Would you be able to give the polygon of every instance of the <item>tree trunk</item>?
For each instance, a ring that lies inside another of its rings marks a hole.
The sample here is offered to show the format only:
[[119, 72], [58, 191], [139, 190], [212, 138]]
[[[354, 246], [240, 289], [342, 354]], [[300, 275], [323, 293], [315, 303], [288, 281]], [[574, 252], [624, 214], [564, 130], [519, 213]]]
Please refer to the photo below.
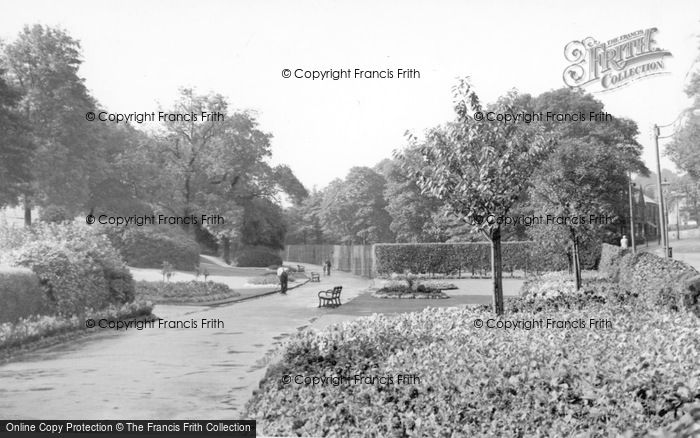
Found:
[[228, 264], [231, 264], [230, 257], [230, 239], [227, 237], [223, 237], [222, 240], [223, 257], [224, 261]]
[[494, 312], [498, 315], [502, 315], [504, 312], [504, 305], [502, 281], [502, 260], [501, 239], [500, 226], [492, 232], [491, 239], [491, 262], [493, 286], [493, 306]]
[[26, 196], [25, 195], [24, 202], [24, 223], [26, 227], [27, 227], [31, 226], [32, 222], [31, 203], [28, 197]]
[[581, 275], [579, 251], [578, 239], [574, 232], [573, 241], [573, 257], [574, 265], [575, 283], [576, 291], [580, 290], [581, 284]]

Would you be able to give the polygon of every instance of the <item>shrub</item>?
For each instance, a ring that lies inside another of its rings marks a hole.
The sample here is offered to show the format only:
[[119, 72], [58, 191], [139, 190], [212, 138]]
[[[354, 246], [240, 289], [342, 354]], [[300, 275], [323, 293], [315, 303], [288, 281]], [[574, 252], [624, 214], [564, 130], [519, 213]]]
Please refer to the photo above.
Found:
[[[270, 273], [265, 275], [249, 278], [247, 281], [248, 284], [255, 285], [279, 285], [280, 283], [279, 277], [274, 273]], [[303, 274], [293, 273], [288, 274], [288, 282], [294, 282], [298, 279], [307, 279]]]
[[[443, 308], [387, 317], [379, 315], [361, 318], [323, 331], [305, 330], [287, 342], [280, 361], [270, 367], [242, 416], [256, 420], [261, 434], [279, 436], [581, 436], [636, 436], [650, 429], [669, 427], [677, 421], [676, 412], [685, 410], [700, 394], [700, 337], [700, 319], [654, 311], [637, 312], [626, 306], [599, 306], [595, 312], [571, 310], [552, 314], [518, 313], [517, 320], [527, 321], [551, 318], [566, 321], [600, 319], [612, 321], [612, 329], [564, 329], [538, 328], [513, 330], [474, 328], [475, 320], [487, 321], [495, 315], [468, 308]], [[394, 384], [368, 383], [363, 377], [375, 378], [391, 376]], [[297, 376], [325, 379], [323, 384], [296, 383]], [[419, 380], [398, 383], [398, 376], [417, 376]]]
[[128, 265], [136, 267], [161, 269], [164, 261], [171, 264], [174, 269], [192, 271], [199, 263], [200, 248], [198, 244], [183, 232], [171, 227], [157, 227], [136, 227], [127, 229], [121, 237], [121, 241], [117, 245]]
[[0, 323], [9, 322], [16, 322], [21, 318], [25, 318], [34, 315], [50, 314], [53, 310], [44, 292], [39, 283], [39, 279], [30, 269], [22, 268], [14, 268], [2, 266], [0, 270]]
[[601, 255], [599, 267], [599, 271], [606, 274], [615, 281], [617, 281], [619, 277], [620, 265], [622, 259], [626, 254], [630, 253], [630, 249], [624, 249], [620, 247], [603, 243], [601, 249]]
[[225, 298], [239, 296], [240, 294], [232, 290], [225, 284], [210, 281], [202, 282], [197, 281], [181, 282], [161, 282], [139, 281], [136, 284], [136, 289], [139, 297], [156, 302], [191, 301], [189, 302], [209, 301], [221, 298]]
[[47, 295], [48, 300], [54, 305], [57, 312], [64, 315], [83, 313], [88, 309], [99, 309], [112, 304], [122, 304], [134, 300], [134, 289], [132, 276], [118, 254], [104, 236], [99, 235], [86, 226], [78, 224], [46, 224], [33, 226], [30, 236], [24, 245], [13, 252], [12, 257], [14, 264], [30, 268], [38, 277]]
[[260, 248], [251, 248], [247, 249], [243, 249], [237, 256], [236, 261], [238, 267], [264, 267], [272, 265], [282, 265], [282, 260], [279, 255], [268, 250]]
[[689, 310], [700, 316], [700, 290], [697, 286], [700, 273], [690, 266], [680, 261], [662, 258], [650, 253], [640, 252], [636, 254], [629, 253], [621, 259], [619, 273], [619, 282], [622, 287], [640, 294], [649, 306], [664, 307], [676, 310], [682, 308]]

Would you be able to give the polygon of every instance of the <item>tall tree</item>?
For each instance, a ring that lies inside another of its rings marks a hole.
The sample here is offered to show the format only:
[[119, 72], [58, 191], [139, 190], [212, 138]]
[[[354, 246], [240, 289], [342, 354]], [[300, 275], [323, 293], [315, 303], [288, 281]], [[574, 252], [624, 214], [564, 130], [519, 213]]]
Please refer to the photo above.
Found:
[[24, 189], [32, 180], [31, 171], [31, 164], [34, 152], [34, 146], [29, 137], [29, 125], [23, 121], [17, 110], [17, 104], [21, 97], [18, 91], [10, 87], [3, 77], [4, 71], [0, 69], [0, 131], [3, 135], [0, 135], [0, 206], [8, 204], [16, 204]]
[[23, 194], [25, 210], [25, 224], [31, 224], [31, 208], [33, 204], [58, 204], [74, 210], [83, 205], [88, 195], [87, 170], [92, 164], [94, 156], [95, 126], [85, 119], [86, 112], [94, 110], [96, 103], [90, 96], [78, 72], [81, 64], [79, 43], [62, 30], [38, 25], [25, 27], [16, 40], [5, 47], [3, 59], [8, 69], [8, 77], [12, 84], [20, 89], [22, 96], [19, 107], [24, 119], [32, 128], [31, 140], [38, 151], [32, 157], [32, 184], [26, 186]]
[[[571, 123], [550, 123], [545, 125], [547, 130], [558, 137], [558, 145], [535, 175], [532, 190], [532, 205], [536, 214], [564, 218], [564, 224], [545, 224], [545, 228], [564, 227], [568, 236], [576, 287], [580, 289], [581, 279], [580, 247], [583, 243], [592, 240], [602, 240], [606, 229], [613, 225], [606, 220], [590, 221], [591, 216], [600, 217], [620, 218], [618, 223], [623, 223], [628, 211], [627, 196], [628, 176], [630, 172], [648, 172], [641, 160], [642, 147], [635, 139], [638, 133], [636, 124], [630, 120], [615, 118], [610, 121], [600, 122], [588, 120]], [[587, 117], [590, 112], [600, 112], [604, 110], [603, 104], [590, 95], [568, 89], [561, 89], [545, 93], [535, 99], [535, 111], [565, 114], [583, 112]], [[539, 232], [530, 236], [551, 239], [551, 235]], [[584, 221], [574, 220], [566, 222], [566, 218], [584, 218]]]
[[555, 141], [538, 125], [508, 124], [476, 121], [472, 115], [481, 114], [487, 109], [499, 113], [517, 113], [517, 94], [512, 92], [501, 98], [488, 108], [484, 108], [467, 79], [461, 79], [454, 88], [456, 120], [445, 127], [432, 129], [421, 144], [414, 136], [409, 135], [409, 147], [419, 148], [427, 166], [413, 167], [409, 160], [405, 162], [408, 170], [413, 172], [422, 191], [438, 197], [449, 207], [449, 211], [482, 233], [491, 243], [491, 259], [493, 283], [493, 307], [497, 314], [503, 314], [501, 223], [487, 219], [491, 216], [498, 217], [507, 216], [529, 184], [529, 176], [551, 149]]

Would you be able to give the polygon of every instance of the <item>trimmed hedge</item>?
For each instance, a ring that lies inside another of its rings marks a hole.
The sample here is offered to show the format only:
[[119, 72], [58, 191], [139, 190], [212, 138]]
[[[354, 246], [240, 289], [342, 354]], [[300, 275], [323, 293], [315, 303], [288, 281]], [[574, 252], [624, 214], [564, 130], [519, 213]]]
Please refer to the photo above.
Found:
[[128, 229], [124, 232], [117, 247], [129, 266], [144, 268], [161, 268], [164, 261], [169, 262], [176, 270], [192, 271], [199, 265], [200, 247], [194, 240], [179, 230], [169, 227], [137, 227]]
[[236, 257], [236, 263], [238, 267], [266, 267], [272, 265], [282, 265], [282, 258], [277, 254], [273, 253], [268, 250], [259, 248], [250, 248], [241, 250]]
[[621, 259], [619, 271], [619, 282], [622, 287], [637, 293], [651, 306], [669, 308], [674, 310], [683, 309], [688, 310], [700, 316], [700, 273], [692, 267], [680, 261], [659, 257], [653, 254], [639, 251], [637, 254], [628, 253]]
[[43, 315], [51, 313], [51, 306], [39, 282], [39, 278], [30, 269], [24, 268], [9, 267], [1, 266], [0, 271], [0, 324], [7, 322], [15, 323], [22, 318], [26, 318], [33, 315]]
[[[382, 274], [401, 273], [407, 271], [417, 274], [428, 273], [438, 273], [449, 274], [487, 271], [491, 269], [491, 253], [490, 242], [474, 242], [472, 243], [435, 243], [413, 244], [375, 244], [376, 267], [377, 273]], [[568, 269], [568, 259], [560, 253], [535, 242], [510, 242], [502, 242], [502, 261], [504, 272], [519, 270], [529, 272], [558, 271]], [[595, 264], [595, 260], [588, 260], [582, 267], [587, 268]]]
[[113, 304], [119, 305], [133, 301], [135, 295], [133, 279], [127, 267], [106, 237], [98, 234], [85, 225], [70, 224], [43, 224], [33, 226], [26, 243], [12, 253], [13, 264], [29, 268], [37, 275], [49, 301], [57, 314], [66, 315], [83, 314], [89, 309], [100, 309]]

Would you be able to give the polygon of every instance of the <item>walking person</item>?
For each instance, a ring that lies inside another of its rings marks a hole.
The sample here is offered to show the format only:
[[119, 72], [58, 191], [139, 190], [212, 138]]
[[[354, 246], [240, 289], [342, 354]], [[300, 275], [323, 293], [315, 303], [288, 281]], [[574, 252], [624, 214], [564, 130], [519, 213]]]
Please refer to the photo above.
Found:
[[281, 291], [281, 293], [286, 294], [288, 286], [288, 275], [286, 267], [280, 266], [277, 271], [277, 274], [280, 281]]
[[330, 258], [328, 258], [325, 263], [325, 270], [328, 276], [332, 275], [331, 274], [331, 263]]

